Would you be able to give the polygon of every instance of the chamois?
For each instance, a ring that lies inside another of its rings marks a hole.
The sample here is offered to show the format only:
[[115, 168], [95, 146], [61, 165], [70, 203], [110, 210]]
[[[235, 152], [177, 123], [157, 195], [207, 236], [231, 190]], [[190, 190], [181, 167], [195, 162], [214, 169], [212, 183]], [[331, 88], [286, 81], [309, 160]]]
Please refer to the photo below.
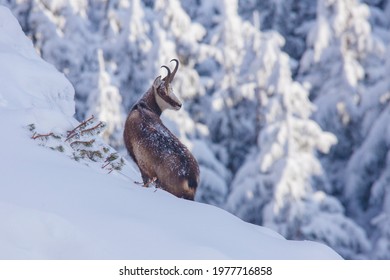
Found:
[[124, 139], [125, 145], [130, 155], [138, 166], [140, 170], [144, 185], [147, 186], [153, 182], [159, 187], [173, 194], [178, 197], [193, 200], [199, 181], [199, 167], [197, 161], [187, 148], [179, 140], [161, 121], [160, 116], [165, 109], [179, 110], [182, 106], [182, 102], [174, 95], [171, 83], [177, 71], [179, 64], [178, 59], [172, 59], [176, 64], [172, 73], [166, 65], [160, 66], [168, 71], [167, 76], [162, 79], [159, 75], [154, 81], [152, 86], [139, 100], [131, 109], [125, 123], [124, 134]]

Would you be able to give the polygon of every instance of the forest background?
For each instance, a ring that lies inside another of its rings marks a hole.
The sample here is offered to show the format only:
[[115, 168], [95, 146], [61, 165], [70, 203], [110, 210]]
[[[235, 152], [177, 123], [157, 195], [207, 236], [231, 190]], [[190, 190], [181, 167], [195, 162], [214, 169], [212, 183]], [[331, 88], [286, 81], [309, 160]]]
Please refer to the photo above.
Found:
[[201, 167], [201, 182], [195, 200], [223, 208], [246, 221], [274, 229], [289, 239], [318, 241], [327, 244], [347, 259], [390, 259], [390, 94], [390, 0], [285, 0], [199, 0], [195, 1], [163, 0], [73, 0], [0, 0], [0, 4], [10, 8], [42, 57], [66, 75], [75, 88], [76, 118], [80, 121], [93, 115], [107, 124], [103, 136], [108, 143], [125, 154], [122, 137], [124, 120], [129, 109], [149, 87], [157, 75], [165, 75], [160, 65], [168, 65], [171, 58], [178, 58], [181, 64], [173, 85], [175, 91], [185, 104], [181, 111], [164, 113], [163, 121], [194, 153]]

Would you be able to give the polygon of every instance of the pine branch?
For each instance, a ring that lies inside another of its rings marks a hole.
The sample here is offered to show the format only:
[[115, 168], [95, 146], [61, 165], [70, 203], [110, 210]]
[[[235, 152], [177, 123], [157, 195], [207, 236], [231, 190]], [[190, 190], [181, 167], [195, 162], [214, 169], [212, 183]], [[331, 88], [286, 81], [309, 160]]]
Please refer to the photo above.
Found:
[[85, 147], [91, 147], [95, 141], [95, 139], [93, 139], [89, 141], [81, 141], [77, 140], [72, 142], [71, 144], [70, 142], [70, 146], [73, 148], [77, 146], [81, 146], [81, 145]]
[[73, 130], [69, 131], [68, 132], [67, 138], [66, 138], [65, 142], [77, 135], [77, 134], [76, 130], [84, 128], [88, 123], [94, 119], [94, 115], [93, 115], [88, 119], [86, 120], [81, 123], [76, 127]]
[[87, 157], [91, 160], [96, 162], [96, 158], [94, 157], [101, 158], [99, 159], [103, 158], [103, 157], [100, 151], [94, 151], [84, 150], [84, 149], [79, 151], [80, 155], [82, 158]]
[[111, 162], [117, 159], [119, 158], [117, 157], [119, 157], [117, 152], [113, 153], [112, 153], [106, 158], [105, 162]]
[[29, 129], [31, 132], [35, 131], [36, 128], [34, 123], [32, 123], [28, 125]]
[[[92, 161], [102, 163], [101, 168], [107, 170], [109, 175], [113, 171], [120, 171], [125, 164], [124, 159], [116, 152], [110, 152], [109, 146], [99, 144], [95, 145], [96, 141], [95, 136], [105, 127], [105, 123], [101, 121], [97, 122], [94, 121], [95, 117], [92, 115], [91, 117], [81, 123], [76, 127], [65, 134], [56, 134], [52, 132], [45, 134], [38, 134], [35, 130], [36, 128], [34, 123], [27, 126], [27, 128], [34, 134], [30, 137], [33, 139], [44, 138], [52, 137], [58, 140], [58, 141], [44, 143], [43, 145], [53, 150], [65, 152], [73, 151], [70, 157], [77, 161], [84, 159], [88, 159]], [[67, 149], [68, 145], [71, 149]], [[72, 138], [77, 138], [71, 141]], [[65, 146], [61, 145], [65, 143]]]

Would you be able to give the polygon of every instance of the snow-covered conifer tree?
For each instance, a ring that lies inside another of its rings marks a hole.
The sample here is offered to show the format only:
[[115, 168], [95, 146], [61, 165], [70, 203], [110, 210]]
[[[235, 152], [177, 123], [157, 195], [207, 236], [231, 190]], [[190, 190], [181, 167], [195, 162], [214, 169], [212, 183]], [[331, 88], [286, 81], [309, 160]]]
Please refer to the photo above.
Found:
[[117, 88], [111, 84], [110, 77], [105, 68], [103, 53], [100, 48], [97, 52], [97, 57], [99, 65], [98, 82], [96, 89], [90, 89], [87, 106], [90, 108], [85, 115], [89, 116], [93, 115], [107, 124], [102, 135], [105, 140], [115, 147], [122, 143], [122, 138], [124, 113], [122, 107], [122, 99]]
[[239, 0], [239, 13], [243, 18], [252, 22], [257, 27], [263, 31], [272, 30], [279, 32], [285, 38], [285, 44], [282, 48], [282, 50], [289, 54], [291, 58], [299, 60], [306, 48], [305, 42], [308, 29], [315, 17], [316, 13], [316, 0], [288, 0], [284, 1], [262, 0]]
[[[349, 158], [362, 140], [360, 126], [362, 122], [362, 114], [359, 108], [366, 97], [364, 95], [365, 90], [364, 81], [369, 82], [376, 79], [376, 70], [381, 63], [380, 54], [383, 50], [372, 35], [370, 26], [367, 20], [369, 11], [367, 6], [359, 3], [355, 0], [330, 1], [326, 0], [319, 0], [317, 7], [317, 17], [316, 22], [309, 34], [308, 39], [309, 48], [305, 53], [300, 63], [300, 80], [310, 86], [310, 97], [317, 106], [318, 110], [314, 113], [314, 118], [324, 130], [328, 130], [335, 134], [338, 139], [338, 143], [324, 159], [324, 166], [331, 179], [335, 194], [342, 192], [343, 184], [344, 168]], [[368, 67], [371, 71], [366, 71]]]
[[[389, 191], [390, 174], [388, 170], [390, 165], [388, 148], [390, 143], [388, 124], [390, 120], [389, 100], [390, 83], [388, 79], [390, 72], [390, 48], [387, 49], [386, 63], [385, 63], [369, 76], [375, 77], [374, 82], [366, 85], [366, 90], [360, 108], [362, 119], [361, 134], [365, 136], [360, 146], [356, 148], [354, 153], [349, 160], [347, 166], [345, 180], [344, 200], [346, 204], [349, 215], [365, 228], [373, 245], [372, 251], [368, 256], [374, 259], [389, 259], [390, 237], [389, 217], [390, 213], [389, 200], [390, 202]], [[389, 33], [381, 28], [389, 24], [382, 20], [381, 26], [376, 27], [383, 30], [373, 30], [374, 33], [379, 33], [387, 46], [390, 38]], [[378, 14], [381, 11], [377, 11], [375, 17], [384, 17]]]
[[373, 246], [371, 257], [377, 259], [389, 259], [390, 237], [389, 217], [390, 215], [390, 192], [389, 188], [390, 176], [390, 155], [388, 149], [390, 142], [390, 132], [388, 128], [388, 124], [390, 120], [390, 108], [387, 102], [387, 107], [375, 122], [368, 136], [360, 147], [353, 155], [348, 163], [347, 170], [345, 197], [348, 197], [347, 204], [350, 214], [354, 219], [366, 229], [370, 236]]
[[104, 40], [102, 43], [102, 49], [105, 55], [107, 69], [113, 75], [121, 93], [124, 107], [127, 112], [131, 107], [148, 88], [158, 68], [156, 47], [153, 43], [153, 39], [151, 35], [151, 30], [153, 23], [149, 19], [142, 1], [138, 0], [132, 1], [117, 0], [109, 2], [106, 28], [104, 30]]
[[[256, 50], [254, 49], [258, 44], [257, 36], [260, 31], [241, 19], [237, 13], [237, 1], [199, 1], [196, 8], [187, 6], [186, 9], [195, 21], [201, 24], [208, 32], [203, 39], [197, 63], [195, 67], [201, 78], [200, 80], [204, 86], [206, 94], [200, 100], [202, 107], [199, 114], [203, 116], [202, 121], [209, 127], [211, 140], [215, 143], [213, 149], [218, 159], [233, 173], [239, 168], [248, 152], [255, 142], [256, 112], [257, 105], [252, 86], [253, 78], [249, 73], [257, 66], [251, 61], [255, 60]], [[213, 112], [213, 118], [209, 117], [210, 112]]]
[[[385, 16], [378, 8], [371, 8], [354, 0], [335, 1], [319, 0], [317, 8], [317, 20], [308, 37], [309, 48], [305, 53], [301, 61], [300, 70], [301, 80], [311, 85], [311, 97], [319, 109], [313, 117], [324, 129], [332, 131], [338, 137], [338, 144], [322, 160], [325, 169], [332, 183], [332, 192], [341, 197], [347, 211], [347, 215], [353, 219], [366, 230], [374, 246], [372, 251], [376, 251], [375, 246], [378, 235], [373, 233], [373, 217], [378, 215], [386, 207], [382, 199], [379, 204], [377, 198], [373, 198], [373, 193], [378, 193], [383, 181], [383, 170], [387, 164], [386, 157], [386, 139], [379, 135], [384, 130], [380, 120], [384, 121], [386, 113], [384, 109], [388, 104], [387, 94], [389, 87], [385, 68], [386, 40], [388, 41]], [[386, 227], [380, 225], [385, 218], [382, 214], [375, 222], [379, 230], [386, 231]], [[386, 233], [381, 238], [382, 243], [387, 239]], [[372, 21], [378, 24], [373, 26]]]
[[280, 50], [284, 40], [278, 35], [270, 34], [261, 42], [262, 47], [258, 57], [258, 64], [263, 66], [254, 73], [258, 77], [257, 92], [260, 103], [260, 128], [257, 141], [257, 147], [249, 155], [245, 163], [239, 170], [232, 184], [232, 189], [225, 208], [246, 220], [258, 224], [273, 228], [289, 239], [305, 239], [318, 240], [328, 244], [346, 257], [351, 258], [368, 250], [369, 246], [363, 230], [356, 226], [353, 221], [345, 217], [342, 205], [333, 197], [326, 193], [329, 189], [329, 183], [320, 163], [317, 158], [317, 152], [327, 153], [336, 140], [332, 134], [324, 132], [310, 117], [313, 111], [313, 106], [309, 100], [307, 90], [300, 84], [292, 80], [287, 55]]

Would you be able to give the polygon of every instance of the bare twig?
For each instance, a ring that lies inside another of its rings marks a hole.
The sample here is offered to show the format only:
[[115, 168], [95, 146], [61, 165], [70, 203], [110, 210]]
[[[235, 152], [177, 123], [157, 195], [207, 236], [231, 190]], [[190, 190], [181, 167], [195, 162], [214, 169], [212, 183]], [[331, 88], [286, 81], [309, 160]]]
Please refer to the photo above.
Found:
[[35, 140], [35, 139], [43, 137], [48, 137], [53, 135], [52, 131], [51, 133], [45, 134], [40, 134], [34, 133], [32, 137], [31, 138]]
[[84, 134], [94, 130], [95, 129], [99, 128], [98, 127], [103, 125], [103, 122], [100, 121], [97, 125], [91, 128], [87, 129], [81, 131], [81, 134]]
[[91, 116], [91, 117], [81, 123], [76, 127], [73, 130], [69, 131], [68, 132], [67, 139], [64, 141], [67, 141], [72, 138], [76, 135], [77, 135], [76, 130], [79, 129], [79, 128], [84, 126], [93, 119], [94, 119], [94, 115]]

